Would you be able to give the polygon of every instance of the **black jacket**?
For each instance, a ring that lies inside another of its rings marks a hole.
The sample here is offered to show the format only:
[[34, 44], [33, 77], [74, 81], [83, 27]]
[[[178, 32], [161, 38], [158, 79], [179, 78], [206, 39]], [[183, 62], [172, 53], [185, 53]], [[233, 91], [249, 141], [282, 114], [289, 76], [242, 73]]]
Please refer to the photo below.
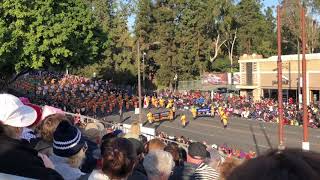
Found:
[[53, 180], [58, 180], [63, 179], [62, 176], [55, 171], [49, 168], [46, 168], [41, 158], [37, 156], [38, 152], [27, 145], [21, 141], [13, 139], [3, 135], [0, 135], [0, 172], [3, 173], [15, 175], [25, 177], [38, 179]]

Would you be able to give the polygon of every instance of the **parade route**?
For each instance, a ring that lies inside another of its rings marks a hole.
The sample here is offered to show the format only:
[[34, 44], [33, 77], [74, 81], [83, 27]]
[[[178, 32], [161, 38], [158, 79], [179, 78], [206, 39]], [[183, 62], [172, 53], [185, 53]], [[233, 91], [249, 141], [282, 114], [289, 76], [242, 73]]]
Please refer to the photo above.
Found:
[[[151, 124], [147, 123], [146, 120], [145, 111], [143, 116], [145, 122], [143, 126], [155, 128], [156, 130], [164, 132], [171, 136], [184, 136], [197, 141], [204, 141], [210, 144], [216, 144], [221, 145], [225, 143], [229, 146], [241, 149], [247, 151], [252, 150], [259, 154], [271, 148], [277, 148], [278, 142], [278, 124], [274, 123], [268, 123], [256, 120], [250, 120], [237, 117], [233, 117], [229, 118], [229, 124], [227, 129], [224, 129], [218, 117], [200, 117], [193, 121], [191, 115], [188, 111], [178, 111], [176, 119], [173, 121], [164, 121]], [[301, 148], [302, 134], [302, 128], [293, 126], [285, 126], [285, 143], [286, 147]], [[309, 129], [310, 150], [316, 151], [320, 152], [320, 129]], [[131, 112], [127, 112], [123, 114], [123, 119], [121, 122], [129, 124], [134, 120], [138, 120], [138, 116]], [[183, 113], [187, 115], [187, 120], [191, 120], [186, 127], [182, 127], [180, 120], [180, 114]], [[108, 116], [106, 120], [110, 120], [120, 122], [119, 115]]]

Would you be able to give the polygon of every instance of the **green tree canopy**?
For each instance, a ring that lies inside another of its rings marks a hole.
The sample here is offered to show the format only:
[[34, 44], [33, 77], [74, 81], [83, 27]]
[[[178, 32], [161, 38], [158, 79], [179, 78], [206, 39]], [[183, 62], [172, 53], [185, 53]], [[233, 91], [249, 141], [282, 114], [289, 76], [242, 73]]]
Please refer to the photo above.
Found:
[[0, 2], [0, 74], [2, 79], [2, 83], [6, 82], [14, 75], [29, 69], [37, 69], [51, 67], [81, 66], [93, 62], [101, 56], [104, 35], [101, 33], [100, 28], [85, 4], [79, 0], [53, 0], [43, 1], [41, 0], [27, 1], [5, 0]]

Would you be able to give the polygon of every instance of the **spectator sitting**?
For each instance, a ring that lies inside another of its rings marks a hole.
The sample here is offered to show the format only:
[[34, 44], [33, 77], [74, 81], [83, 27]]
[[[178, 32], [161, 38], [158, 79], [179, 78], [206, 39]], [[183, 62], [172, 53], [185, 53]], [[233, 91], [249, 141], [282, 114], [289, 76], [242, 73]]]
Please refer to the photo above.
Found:
[[241, 165], [235, 168], [226, 179], [227, 180], [285, 180], [320, 180], [320, 154], [318, 153], [307, 151], [303, 151], [299, 149], [287, 149], [282, 151], [278, 150], [273, 150], [269, 152], [254, 159], [249, 160], [245, 162]]
[[89, 177], [89, 180], [106, 180], [119, 179], [126, 180], [129, 175], [132, 171], [134, 167], [136, 160], [136, 153], [134, 148], [132, 144], [128, 139], [122, 138], [110, 138], [103, 142], [101, 146], [102, 164], [102, 170], [94, 170]]
[[53, 154], [52, 144], [53, 142], [53, 135], [57, 127], [61, 121], [65, 119], [65, 116], [60, 114], [54, 114], [46, 117], [42, 122], [38, 128], [38, 132], [40, 136], [40, 141], [36, 144], [35, 148], [37, 151], [47, 155], [48, 156], [54, 155]]
[[0, 94], [0, 160], [0, 172], [9, 174], [31, 178], [42, 179], [63, 179], [55, 170], [54, 172], [54, 167], [48, 157], [39, 153], [30, 147], [24, 144], [20, 139], [22, 128], [32, 125], [36, 121], [37, 115], [35, 110], [28, 106], [23, 105], [23, 103], [16, 97], [12, 95], [8, 94]]
[[81, 165], [85, 157], [85, 153], [87, 149], [87, 145], [82, 136], [80, 130], [73, 126], [67, 121], [61, 121], [54, 133], [53, 146], [53, 154], [50, 158], [55, 166], [57, 171], [62, 175], [65, 180], [74, 180], [79, 178], [85, 174], [81, 172], [79, 168]]
[[155, 150], [151, 152], [145, 157], [145, 158], [143, 162], [144, 167], [146, 170], [148, 177], [149, 180], [168, 180], [169, 177], [174, 166], [174, 162], [172, 157], [170, 153], [162, 150]]

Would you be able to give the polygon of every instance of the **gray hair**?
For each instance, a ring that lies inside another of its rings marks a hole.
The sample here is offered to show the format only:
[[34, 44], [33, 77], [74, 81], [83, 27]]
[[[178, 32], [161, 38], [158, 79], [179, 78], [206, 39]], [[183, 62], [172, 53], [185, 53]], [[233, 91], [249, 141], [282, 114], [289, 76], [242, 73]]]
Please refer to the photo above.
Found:
[[161, 150], [156, 150], [151, 152], [144, 158], [143, 165], [149, 177], [158, 177], [164, 175], [170, 175], [172, 170], [174, 166], [174, 163], [172, 155], [168, 152]]

